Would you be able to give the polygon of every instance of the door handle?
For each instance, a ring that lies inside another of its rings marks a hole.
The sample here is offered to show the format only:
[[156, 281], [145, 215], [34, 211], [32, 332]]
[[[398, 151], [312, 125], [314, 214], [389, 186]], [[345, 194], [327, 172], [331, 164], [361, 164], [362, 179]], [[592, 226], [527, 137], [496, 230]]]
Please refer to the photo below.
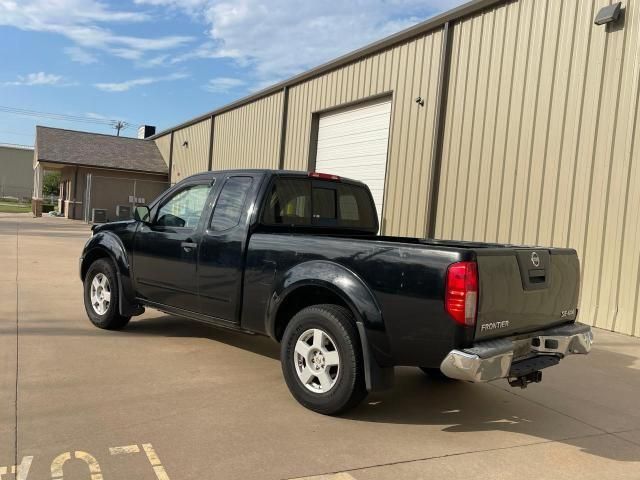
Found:
[[190, 250], [197, 247], [197, 243], [185, 241], [186, 242], [181, 242], [181, 247], [186, 251]]

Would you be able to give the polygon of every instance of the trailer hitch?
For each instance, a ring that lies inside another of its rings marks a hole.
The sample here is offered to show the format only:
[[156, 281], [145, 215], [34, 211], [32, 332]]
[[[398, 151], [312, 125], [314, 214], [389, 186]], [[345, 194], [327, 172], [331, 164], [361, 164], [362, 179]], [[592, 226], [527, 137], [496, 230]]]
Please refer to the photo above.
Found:
[[542, 381], [542, 371], [534, 371], [522, 376], [516, 377], [509, 377], [508, 381], [511, 387], [519, 387], [523, 389], [527, 387], [529, 383], [538, 383]]

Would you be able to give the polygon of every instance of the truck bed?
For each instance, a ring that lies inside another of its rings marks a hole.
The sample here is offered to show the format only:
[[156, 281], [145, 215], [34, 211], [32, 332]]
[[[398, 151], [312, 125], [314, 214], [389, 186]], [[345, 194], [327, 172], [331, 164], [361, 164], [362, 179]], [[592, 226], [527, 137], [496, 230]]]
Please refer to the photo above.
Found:
[[[379, 350], [381, 361], [394, 359], [394, 363], [409, 365], [437, 365], [454, 344], [458, 348], [468, 347], [475, 341], [529, 332], [575, 320], [579, 278], [579, 263], [574, 250], [524, 247], [499, 244], [366, 235], [356, 235], [258, 232], [251, 236], [248, 248], [242, 323], [250, 330], [259, 326], [273, 285], [283, 281], [283, 275], [297, 264], [322, 260], [343, 266], [361, 278], [373, 294], [382, 313], [389, 340], [389, 351]], [[474, 261], [478, 263], [479, 285], [478, 315], [475, 327], [460, 327], [449, 318], [443, 308], [444, 286], [448, 266], [458, 261]], [[526, 265], [534, 251], [540, 260], [539, 268]]]

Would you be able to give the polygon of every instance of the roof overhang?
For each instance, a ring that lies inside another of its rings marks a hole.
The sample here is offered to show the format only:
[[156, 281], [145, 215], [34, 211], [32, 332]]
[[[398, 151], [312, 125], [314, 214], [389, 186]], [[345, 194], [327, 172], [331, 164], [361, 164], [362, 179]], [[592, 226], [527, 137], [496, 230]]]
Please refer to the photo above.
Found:
[[38, 159], [37, 162], [43, 169], [61, 169], [67, 167], [75, 167], [96, 170], [100, 170], [124, 172], [153, 175], [159, 176], [168, 177], [168, 172], [158, 172], [142, 170], [120, 168], [114, 167], [98, 166], [89, 164], [73, 163], [68, 163], [43, 159]]

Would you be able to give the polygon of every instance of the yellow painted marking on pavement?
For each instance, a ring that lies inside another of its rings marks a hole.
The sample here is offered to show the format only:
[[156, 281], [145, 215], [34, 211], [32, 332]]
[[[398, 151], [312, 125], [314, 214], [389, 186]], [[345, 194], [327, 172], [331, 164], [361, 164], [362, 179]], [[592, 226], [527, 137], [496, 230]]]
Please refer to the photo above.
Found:
[[291, 480], [357, 480], [353, 476], [345, 472], [341, 472], [336, 474], [320, 475], [316, 476], [304, 477], [297, 478]]
[[[17, 471], [16, 480], [26, 480], [34, 457], [32, 456], [25, 456], [22, 460], [19, 466], [17, 466]], [[13, 468], [11, 473], [16, 473]]]
[[170, 480], [168, 475], [162, 465], [160, 460], [151, 444], [143, 444], [142, 446], [147, 456], [150, 463], [153, 467], [155, 473], [158, 480]]
[[113, 455], [129, 454], [138, 453], [140, 452], [140, 448], [136, 445], [128, 445], [130, 446], [110, 447], [109, 450], [110, 454]]
[[[88, 466], [91, 476], [90, 475], [91, 480], [103, 480], [100, 467], [95, 457], [86, 452], [81, 451], [77, 451], [73, 454], [75, 458], [84, 461]], [[51, 475], [53, 480], [63, 480], [63, 465], [72, 458], [70, 452], [65, 452], [54, 459], [51, 465]]]
[[158, 479], [159, 480], [170, 480], [163, 466], [161, 465], [159, 466], [154, 466], [154, 471]]
[[91, 473], [91, 480], [103, 480], [100, 467], [97, 461], [93, 456], [86, 452], [80, 451], [75, 451], [75, 458], [82, 460], [87, 464]]
[[0, 480], [3, 480], [3, 475], [16, 475], [14, 480], [26, 480], [34, 457], [32, 456], [25, 456], [21, 461], [20, 465], [4, 466], [0, 467]]
[[71, 455], [70, 452], [66, 452], [59, 455], [52, 461], [51, 466], [51, 475], [52, 479], [58, 480], [63, 478], [63, 466], [65, 462], [71, 459]]
[[143, 448], [150, 462], [152, 466], [161, 465], [161, 462], [154, 449], [152, 445], [150, 444], [142, 444]]

